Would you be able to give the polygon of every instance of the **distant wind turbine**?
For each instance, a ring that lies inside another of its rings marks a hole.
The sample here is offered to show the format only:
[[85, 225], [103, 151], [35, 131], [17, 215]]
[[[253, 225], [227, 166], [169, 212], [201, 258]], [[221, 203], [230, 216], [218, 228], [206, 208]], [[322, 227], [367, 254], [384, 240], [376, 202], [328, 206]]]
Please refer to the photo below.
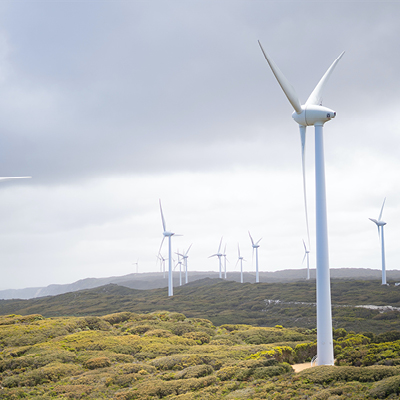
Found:
[[165, 263], [166, 259], [160, 254], [158, 254], [157, 258], [160, 262], [160, 272], [163, 272], [163, 278], [165, 278]]
[[178, 236], [182, 236], [180, 235], [175, 235], [175, 233], [168, 231], [167, 230], [165, 221], [161, 204], [161, 200], [159, 200], [160, 209], [163, 228], [163, 238], [161, 243], [160, 248], [158, 253], [160, 254], [163, 243], [165, 238], [167, 237], [168, 239], [168, 248], [169, 252], [168, 259], [168, 296], [173, 296], [173, 281], [172, 276], [173, 272], [172, 267], [172, 257], [171, 242], [171, 238], [173, 235]]
[[308, 250], [304, 241], [303, 239], [303, 243], [305, 251], [305, 252], [302, 263], [304, 263], [304, 260], [307, 259], [307, 280], [311, 279], [310, 278], [309, 261], [309, 255], [310, 251]]
[[182, 264], [181, 257], [179, 253], [175, 253], [178, 255], [178, 261], [175, 266], [175, 269], [179, 264], [179, 286], [182, 286]]
[[224, 257], [224, 278], [226, 281], [227, 277], [227, 271], [226, 264], [228, 260], [227, 261], [226, 250], [227, 245], [225, 243], [224, 251], [222, 256]]
[[258, 253], [259, 243], [262, 239], [262, 238], [255, 242], [254, 241], [250, 233], [251, 232], [248, 232], [250, 237], [253, 249], [253, 255], [254, 253], [254, 249], [256, 253], [256, 283], [259, 283], [259, 274], [258, 257]]
[[136, 265], [136, 274], [138, 274], [138, 263], [139, 259], [136, 260], [138, 261], [132, 264], [135, 265]]
[[188, 282], [188, 272], [187, 265], [188, 253], [192, 245], [193, 244], [191, 244], [186, 252], [183, 252], [183, 254], [177, 253], [177, 254], [183, 258], [184, 262], [185, 280], [186, 285]]
[[266, 53], [259, 42], [262, 51], [272, 71], [294, 110], [292, 114], [293, 119], [299, 124], [302, 148], [303, 164], [303, 185], [304, 183], [304, 154], [306, 126], [315, 126], [315, 172], [316, 214], [316, 228], [317, 290], [317, 349], [318, 365], [334, 365], [331, 300], [327, 223], [324, 155], [323, 134], [323, 124], [336, 117], [336, 112], [328, 108], [322, 106], [322, 91], [329, 77], [344, 53], [344, 52], [333, 62], [314, 89], [304, 105], [301, 105], [295, 90], [274, 62]]
[[385, 204], [386, 198], [385, 198], [382, 206], [378, 220], [370, 218], [369, 219], [374, 222], [377, 226], [378, 230], [378, 235], [380, 236], [381, 244], [381, 249], [382, 271], [382, 285], [387, 285], [386, 278], [385, 254], [384, 237], [384, 225], [386, 225], [386, 221], [385, 223], [381, 218], [382, 218], [383, 209]]
[[221, 253], [221, 249], [222, 239], [223, 239], [221, 236], [221, 240], [219, 245], [218, 252], [210, 256], [209, 257], [209, 258], [217, 256], [219, 260], [219, 277], [221, 280], [222, 276], [222, 270], [221, 257], [224, 255]]
[[239, 244], [238, 245], [238, 260], [236, 264], [236, 265], [240, 262], [241, 283], [243, 283], [243, 261], [247, 261], [240, 255], [240, 251]]

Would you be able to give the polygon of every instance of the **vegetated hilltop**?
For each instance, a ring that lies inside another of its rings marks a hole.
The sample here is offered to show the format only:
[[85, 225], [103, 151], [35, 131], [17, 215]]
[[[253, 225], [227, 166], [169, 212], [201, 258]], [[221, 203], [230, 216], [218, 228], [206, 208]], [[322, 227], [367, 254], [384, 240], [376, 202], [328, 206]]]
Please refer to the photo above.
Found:
[[[315, 291], [315, 282], [309, 281], [278, 283], [241, 284], [236, 282], [217, 279], [204, 279], [174, 289], [174, 297], [167, 297], [167, 289], [137, 290], [115, 285], [107, 285], [102, 287], [54, 296], [28, 300], [0, 300], [0, 314], [19, 314], [24, 315], [37, 313], [47, 317], [58, 316], [67, 316], [102, 315], [123, 311], [143, 313], [165, 310], [183, 313], [189, 317], [207, 318], [217, 325], [229, 323], [268, 326], [282, 325], [286, 327], [302, 327], [311, 329], [316, 326]], [[390, 286], [382, 286], [379, 281], [332, 280], [333, 326], [357, 332], [370, 331], [377, 334], [394, 329], [400, 329], [400, 312], [395, 309], [369, 309], [356, 306], [368, 305], [400, 307], [400, 287]]]
[[38, 314], [26, 316], [12, 315], [0, 317], [0, 399], [86, 399], [145, 400], [154, 399], [204, 400], [227, 399], [326, 399], [349, 398], [354, 399], [397, 398], [400, 387], [400, 331], [377, 335], [367, 331], [363, 334], [348, 333], [343, 329], [334, 330], [334, 344], [337, 367], [316, 367], [294, 374], [291, 364], [310, 360], [316, 353], [315, 330], [287, 329], [280, 326], [265, 328], [236, 324], [226, 324], [216, 328], [208, 319], [188, 318], [183, 314], [160, 311], [155, 313], [143, 314], [124, 312], [98, 317], [67, 317], [45, 318]]
[[[44, 287], [36, 287], [32, 288], [0, 290], [0, 299], [26, 299], [56, 295], [79, 290], [90, 289], [110, 284], [115, 284], [128, 287], [134, 289], [144, 290], [167, 287], [168, 283], [166, 274], [160, 273], [142, 273], [136, 274], [132, 273], [124, 276], [116, 276], [104, 278], [87, 278], [68, 284], [54, 284]], [[366, 269], [358, 268], [333, 268], [331, 271], [331, 278], [338, 279], [379, 280], [381, 276], [381, 270]], [[271, 272], [260, 271], [260, 282], [270, 283], [279, 282], [289, 282], [305, 280], [306, 276], [306, 269], [289, 269], [286, 270]], [[220, 275], [216, 272], [190, 271], [190, 282], [207, 278], [215, 279]], [[400, 280], [400, 270], [387, 270], [387, 277], [388, 281], [396, 282]], [[255, 272], [244, 272], [244, 283], [255, 283]], [[240, 273], [229, 271], [228, 276], [229, 280], [240, 282]], [[179, 285], [179, 272], [173, 272], [174, 287]], [[310, 273], [312, 279], [315, 279], [315, 270], [311, 268]]]

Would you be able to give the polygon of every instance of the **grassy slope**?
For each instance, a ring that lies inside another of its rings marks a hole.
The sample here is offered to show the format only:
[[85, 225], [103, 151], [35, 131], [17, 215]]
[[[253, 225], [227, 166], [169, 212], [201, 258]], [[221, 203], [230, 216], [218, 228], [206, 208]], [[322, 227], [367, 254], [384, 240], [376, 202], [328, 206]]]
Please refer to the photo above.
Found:
[[[310, 328], [315, 327], [315, 285], [315, 281], [305, 282], [244, 284], [216, 279], [206, 279], [183, 286], [174, 288], [174, 297], [167, 297], [167, 289], [137, 290], [115, 285], [108, 285], [103, 287], [30, 300], [0, 300], [0, 314], [20, 314], [24, 315], [38, 313], [47, 317], [73, 315], [103, 315], [115, 312], [126, 311], [141, 313], [162, 310], [182, 312], [189, 317], [202, 317], [210, 319], [216, 325], [227, 323], [242, 323], [263, 326], [274, 326], [278, 324], [288, 327], [295, 326]], [[367, 304], [400, 306], [400, 287], [382, 286], [376, 281], [358, 281], [332, 280], [332, 295], [334, 327], [341, 327], [359, 332], [368, 331], [378, 333], [392, 329], [400, 329], [400, 313], [396, 311], [384, 312], [352, 307], [338, 307], [334, 305], [356, 305]], [[280, 300], [283, 302], [266, 305], [265, 299]], [[294, 304], [294, 302], [304, 302], [310, 304]]]

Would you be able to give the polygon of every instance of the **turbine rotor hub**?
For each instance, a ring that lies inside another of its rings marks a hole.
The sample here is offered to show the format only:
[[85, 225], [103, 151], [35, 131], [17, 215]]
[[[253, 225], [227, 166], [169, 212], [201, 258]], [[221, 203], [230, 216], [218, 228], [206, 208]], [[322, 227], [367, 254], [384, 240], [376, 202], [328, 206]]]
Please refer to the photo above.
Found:
[[299, 125], [310, 126], [322, 124], [331, 120], [336, 117], [336, 112], [326, 107], [318, 105], [302, 105], [302, 111], [299, 115], [297, 112], [293, 112], [292, 117]]

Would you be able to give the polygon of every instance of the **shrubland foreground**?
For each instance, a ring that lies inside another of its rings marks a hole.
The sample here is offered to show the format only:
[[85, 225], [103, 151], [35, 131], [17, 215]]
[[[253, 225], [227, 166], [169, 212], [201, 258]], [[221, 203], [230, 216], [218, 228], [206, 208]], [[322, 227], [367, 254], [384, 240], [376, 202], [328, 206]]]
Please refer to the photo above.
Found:
[[295, 374], [291, 365], [311, 360], [316, 352], [315, 331], [302, 328], [289, 329], [279, 326], [266, 328], [240, 324], [226, 324], [216, 327], [209, 320], [198, 318], [186, 318], [184, 314], [173, 312], [156, 312], [145, 314], [124, 312], [98, 317], [63, 317], [45, 318], [38, 314], [25, 316], [11, 315], [0, 317], [0, 369], [1, 381], [0, 398], [5, 399], [114, 399], [118, 400], [141, 399], [303, 399], [345, 399], [398, 398], [400, 391], [400, 331], [392, 331], [376, 335], [371, 332], [353, 333], [340, 329], [334, 330], [336, 367], [314, 367]]

